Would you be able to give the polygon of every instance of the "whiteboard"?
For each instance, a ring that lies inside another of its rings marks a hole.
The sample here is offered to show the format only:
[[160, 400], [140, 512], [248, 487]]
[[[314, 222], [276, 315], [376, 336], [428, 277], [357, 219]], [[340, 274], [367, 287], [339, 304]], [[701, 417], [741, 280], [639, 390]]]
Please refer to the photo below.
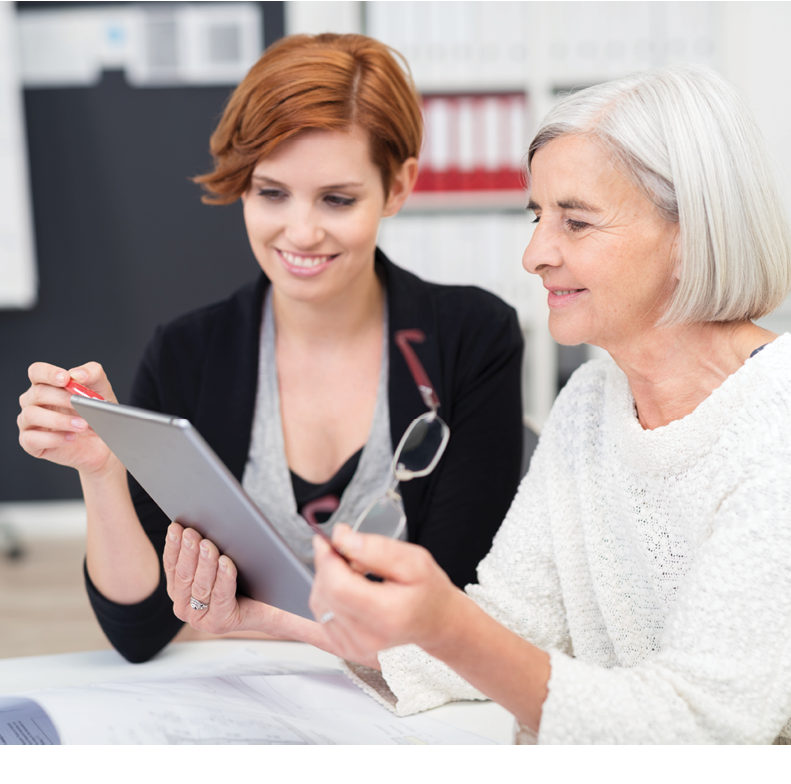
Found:
[[0, 190], [0, 308], [31, 308], [36, 304], [38, 283], [36, 269], [27, 164], [28, 159], [25, 138], [21, 83], [18, 75], [15, 7], [13, 3], [0, 2], [0, 171], [4, 185]]

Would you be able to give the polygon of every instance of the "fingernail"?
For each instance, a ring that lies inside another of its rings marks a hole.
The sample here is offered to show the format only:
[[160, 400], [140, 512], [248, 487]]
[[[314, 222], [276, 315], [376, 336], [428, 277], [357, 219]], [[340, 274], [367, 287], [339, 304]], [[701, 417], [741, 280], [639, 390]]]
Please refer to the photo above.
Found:
[[174, 542], [178, 541], [178, 537], [176, 532], [175, 531], [171, 529], [168, 534], [170, 541]]
[[67, 374], [64, 372], [60, 372], [56, 374], [55, 379], [56, 383], [61, 384], [65, 383], [67, 380]]
[[208, 555], [209, 550], [208, 545], [206, 542], [202, 542], [200, 546], [201, 553], [202, 557], [207, 557]]
[[219, 568], [224, 572], [226, 572], [228, 568], [228, 564], [227, 559], [223, 555], [219, 560]]
[[66, 433], [65, 436], [65, 440], [69, 442], [75, 441], [77, 437], [76, 434], [72, 433]]
[[86, 429], [88, 427], [88, 423], [84, 419], [80, 418], [73, 418], [71, 421], [72, 426], [80, 430]]
[[75, 380], [82, 381], [87, 380], [88, 374], [83, 370], [79, 369], [72, 371], [71, 375]]
[[183, 545], [188, 548], [192, 548], [193, 547], [193, 543], [189, 539], [185, 537], [183, 540]]

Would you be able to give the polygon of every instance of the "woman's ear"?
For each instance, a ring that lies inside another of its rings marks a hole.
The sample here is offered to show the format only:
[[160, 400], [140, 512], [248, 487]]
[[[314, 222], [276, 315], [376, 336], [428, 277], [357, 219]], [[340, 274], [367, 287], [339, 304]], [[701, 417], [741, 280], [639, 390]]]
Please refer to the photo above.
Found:
[[414, 157], [410, 157], [404, 161], [399, 169], [393, 177], [391, 184], [389, 193], [383, 211], [383, 217], [392, 216], [399, 212], [404, 203], [414, 188], [418, 174], [418, 160]]

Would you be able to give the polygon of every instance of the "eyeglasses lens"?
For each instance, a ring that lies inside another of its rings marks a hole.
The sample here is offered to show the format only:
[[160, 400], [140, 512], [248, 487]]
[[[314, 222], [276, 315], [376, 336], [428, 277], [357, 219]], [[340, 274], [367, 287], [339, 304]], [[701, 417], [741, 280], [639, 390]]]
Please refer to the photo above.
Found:
[[437, 454], [442, 444], [444, 432], [444, 426], [440, 418], [436, 417], [432, 419], [419, 419], [413, 423], [398, 458], [397, 462], [409, 471], [422, 471], [428, 467]]
[[399, 504], [389, 496], [382, 496], [372, 505], [358, 522], [354, 529], [362, 533], [372, 533], [394, 538], [400, 536], [405, 520], [404, 513]]

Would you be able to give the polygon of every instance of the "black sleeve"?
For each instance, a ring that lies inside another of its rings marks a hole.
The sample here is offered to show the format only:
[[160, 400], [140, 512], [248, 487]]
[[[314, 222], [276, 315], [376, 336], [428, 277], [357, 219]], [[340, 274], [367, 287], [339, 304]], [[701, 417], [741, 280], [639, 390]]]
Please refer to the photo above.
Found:
[[445, 393], [449, 400], [447, 420], [451, 433], [446, 452], [431, 478], [424, 503], [418, 514], [417, 529], [409, 538], [427, 548], [458, 587], [476, 582], [477, 565], [487, 553], [519, 485], [523, 436], [521, 390], [523, 339], [515, 311], [489, 294], [478, 303], [473, 318], [464, 318], [461, 333], [450, 341], [443, 341], [442, 359]]
[[[130, 662], [137, 663], [147, 661], [165, 647], [184, 625], [173, 613], [173, 606], [166, 590], [166, 582], [162, 561], [166, 533], [170, 520], [133, 478], [129, 475], [129, 483], [132, 500], [140, 522], [158, 554], [160, 563], [160, 583], [151, 595], [139, 603], [131, 605], [118, 604], [104, 597], [93, 584], [85, 567], [85, 579], [89, 599], [101, 628], [115, 649]], [[163, 412], [162, 387], [167, 385], [168, 377], [179, 370], [171, 364], [169, 371], [167, 353], [164, 349], [163, 330], [160, 329], [148, 347], [133, 384], [131, 405], [150, 410]]]

